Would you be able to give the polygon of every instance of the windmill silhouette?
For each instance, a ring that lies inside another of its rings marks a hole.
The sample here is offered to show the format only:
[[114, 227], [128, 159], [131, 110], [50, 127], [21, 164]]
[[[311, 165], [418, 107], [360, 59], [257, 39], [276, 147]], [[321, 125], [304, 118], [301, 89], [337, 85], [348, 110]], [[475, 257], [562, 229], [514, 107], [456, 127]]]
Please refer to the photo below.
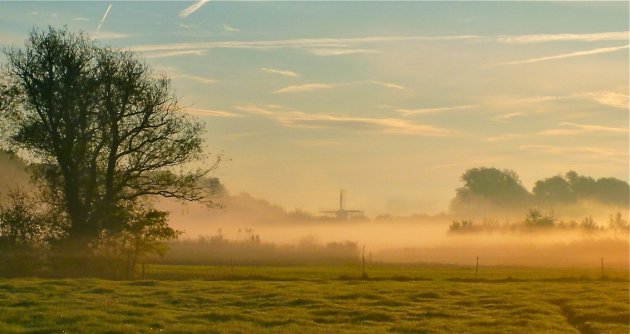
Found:
[[334, 216], [336, 219], [341, 220], [345, 220], [354, 216], [360, 216], [364, 214], [364, 212], [360, 210], [348, 210], [344, 209], [343, 204], [344, 204], [343, 200], [344, 190], [342, 189], [340, 190], [339, 205], [339, 209], [335, 210], [321, 211], [321, 213], [331, 216]]

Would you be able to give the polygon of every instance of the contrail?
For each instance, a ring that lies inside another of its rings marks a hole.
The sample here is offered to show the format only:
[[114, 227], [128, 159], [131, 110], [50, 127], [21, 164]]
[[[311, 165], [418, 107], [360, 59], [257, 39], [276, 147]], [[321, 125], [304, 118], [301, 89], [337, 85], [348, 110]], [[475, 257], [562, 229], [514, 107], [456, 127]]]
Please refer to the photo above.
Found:
[[525, 64], [558, 59], [574, 57], [590, 55], [603, 53], [607, 53], [629, 48], [630, 45], [621, 45], [623, 46], [609, 47], [575, 52], [557, 55], [530, 59], [508, 62], [501, 63], [495, 64], [500, 66], [503, 65], [510, 65]]
[[95, 39], [100, 30], [102, 25], [104, 22], [112, 6], [113, 5], [109, 4], [100, 22], [94, 35], [94, 37]]
[[184, 18], [188, 16], [196, 11], [200, 8], [207, 2], [210, 0], [199, 0], [192, 5], [181, 11], [179, 14], [180, 17]]

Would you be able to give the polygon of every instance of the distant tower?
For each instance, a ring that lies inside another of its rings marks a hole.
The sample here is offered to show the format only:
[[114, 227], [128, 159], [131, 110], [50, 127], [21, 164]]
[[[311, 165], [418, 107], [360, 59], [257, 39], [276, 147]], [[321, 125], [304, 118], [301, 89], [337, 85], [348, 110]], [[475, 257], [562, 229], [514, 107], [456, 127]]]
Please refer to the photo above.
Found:
[[340, 190], [339, 205], [339, 209], [334, 211], [330, 210], [331, 211], [321, 211], [321, 213], [331, 216], [334, 216], [336, 219], [341, 220], [345, 220], [354, 216], [359, 216], [364, 214], [364, 212], [360, 210], [345, 210], [343, 207], [343, 200], [344, 190], [342, 189]]

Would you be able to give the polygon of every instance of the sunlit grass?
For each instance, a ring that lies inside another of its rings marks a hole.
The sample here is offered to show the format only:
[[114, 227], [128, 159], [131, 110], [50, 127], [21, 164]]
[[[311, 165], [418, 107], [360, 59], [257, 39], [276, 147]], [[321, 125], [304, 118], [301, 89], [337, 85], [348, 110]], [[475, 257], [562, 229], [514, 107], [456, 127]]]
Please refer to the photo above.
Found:
[[160, 331], [172, 333], [247, 333], [256, 332], [279, 333], [443, 333], [464, 332], [628, 333], [629, 307], [627, 272], [610, 270], [608, 279], [600, 280], [597, 271], [580, 269], [481, 268], [478, 281], [474, 282], [474, 269], [463, 267], [437, 266], [368, 266], [369, 280], [359, 280], [360, 268], [354, 265], [331, 267], [198, 267], [148, 266], [145, 280], [131, 281], [112, 281], [97, 279], [0, 279], [0, 333], [95, 332], [131, 333]]

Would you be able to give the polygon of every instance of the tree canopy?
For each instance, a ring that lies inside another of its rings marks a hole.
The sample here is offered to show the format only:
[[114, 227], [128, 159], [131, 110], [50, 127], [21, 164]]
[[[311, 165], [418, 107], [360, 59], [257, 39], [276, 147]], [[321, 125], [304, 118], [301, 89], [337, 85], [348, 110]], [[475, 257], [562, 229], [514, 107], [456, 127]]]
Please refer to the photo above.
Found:
[[522, 185], [518, 176], [514, 171], [508, 170], [500, 170], [496, 168], [491, 168], [481, 167], [467, 170], [461, 177], [461, 181], [465, 184], [456, 190], [455, 203], [464, 203], [473, 201], [477, 199], [482, 198], [492, 203], [510, 207], [519, 206], [530, 201], [530, 195], [526, 188]]
[[12, 48], [5, 51], [8, 62], [3, 68], [0, 98], [3, 119], [11, 125], [6, 131], [6, 140], [10, 147], [27, 153], [37, 165], [36, 176], [45, 186], [46, 199], [54, 206], [61, 207], [68, 221], [67, 239], [84, 245], [104, 230], [114, 232], [122, 230], [128, 222], [126, 212], [140, 201], [157, 195], [191, 201], [202, 201], [208, 198], [201, 180], [216, 163], [205, 169], [184, 169], [187, 164], [203, 160], [203, 126], [181, 112], [176, 98], [173, 94], [168, 77], [152, 70], [134, 53], [101, 46], [81, 33], [75, 34], [63, 29], [48, 28], [44, 31], [33, 30], [23, 49]]
[[531, 193], [522, 185], [518, 176], [514, 171], [491, 168], [481, 167], [468, 170], [460, 177], [464, 185], [457, 189], [455, 197], [451, 203], [451, 208], [456, 212], [462, 212], [497, 210], [524, 210], [532, 205], [550, 208], [577, 202], [583, 200], [595, 201], [607, 205], [627, 207], [630, 200], [630, 186], [624, 181], [610, 177], [597, 179], [581, 175], [574, 171], [569, 171], [564, 177], [559, 175], [543, 179], [536, 182]]
[[563, 177], [560, 175], [537, 181], [533, 189], [533, 193], [539, 204], [549, 206], [574, 202], [581, 200], [593, 200], [601, 203], [610, 205], [627, 206], [630, 200], [630, 186], [624, 181], [614, 178], [608, 177], [596, 179], [581, 175], [574, 171], [570, 171]]

